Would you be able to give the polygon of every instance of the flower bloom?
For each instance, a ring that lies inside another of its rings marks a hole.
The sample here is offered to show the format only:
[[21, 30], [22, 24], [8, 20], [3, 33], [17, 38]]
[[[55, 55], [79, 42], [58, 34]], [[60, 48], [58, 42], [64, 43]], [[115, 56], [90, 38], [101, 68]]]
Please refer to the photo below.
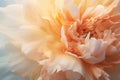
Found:
[[110, 69], [115, 65], [120, 63], [120, 10], [119, 5], [120, 7], [120, 0], [101, 0], [103, 1], [97, 0], [33, 0], [35, 1], [29, 0], [24, 6], [24, 10], [23, 12], [23, 7], [21, 7], [21, 13], [19, 13], [23, 19], [18, 20], [19, 24], [20, 25], [15, 25], [15, 29], [11, 30], [1, 27], [1, 32], [9, 36], [15, 46], [21, 49], [21, 52], [24, 53], [24, 57], [26, 57], [30, 60], [31, 60], [38, 63], [36, 64], [40, 67], [40, 69], [37, 73], [41, 74], [38, 77], [43, 80], [81, 80], [82, 78], [86, 80], [92, 80], [96, 79], [98, 80], [104, 78], [105, 80], [109, 80], [109, 75], [103, 70], [106, 69]]

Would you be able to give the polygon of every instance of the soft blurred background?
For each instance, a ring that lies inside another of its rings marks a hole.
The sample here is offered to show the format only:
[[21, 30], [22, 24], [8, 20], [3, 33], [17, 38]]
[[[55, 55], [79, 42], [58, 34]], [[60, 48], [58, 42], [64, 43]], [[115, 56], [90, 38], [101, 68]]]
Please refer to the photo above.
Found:
[[[0, 60], [0, 80], [24, 80], [26, 80], [21, 77], [15, 74], [10, 71], [10, 67], [9, 69], [4, 62], [1, 61], [3, 60]], [[0, 44], [0, 59], [2, 59], [2, 58], [5, 54], [6, 56], [8, 52], [4, 49], [2, 48], [5, 42], [6, 44], [7, 40], [6, 37], [2, 34], [0, 32], [0, 42], [2, 42], [2, 44]], [[18, 3], [23, 1], [21, 0], [0, 0], [0, 7], [6, 7], [8, 5]], [[1, 79], [1, 78], [2, 78], [3, 79]]]
[[10, 4], [19, 3], [20, 3], [26, 0], [0, 0], [0, 7], [4, 7]]
[[13, 0], [0, 0], [0, 7], [3, 7], [9, 4], [11, 4], [15, 1]]

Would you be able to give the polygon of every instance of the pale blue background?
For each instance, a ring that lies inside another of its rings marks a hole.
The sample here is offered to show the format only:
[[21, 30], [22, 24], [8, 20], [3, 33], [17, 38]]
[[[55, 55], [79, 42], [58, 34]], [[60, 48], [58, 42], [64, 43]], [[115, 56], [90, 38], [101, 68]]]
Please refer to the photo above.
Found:
[[[9, 68], [3, 65], [4, 66], [1, 66], [2, 62], [0, 62], [0, 80], [26, 80], [17, 75], [11, 72]], [[8, 5], [9, 4], [14, 4], [14, 1], [16, 0], [0, 0], [0, 7], [4, 7]], [[7, 52], [4, 50], [0, 49], [0, 57], [1, 57], [5, 55], [6, 55]], [[0, 41], [3, 41], [3, 44], [6, 40], [2, 34], [0, 32]], [[2, 45], [1, 43], [0, 45]], [[6, 73], [7, 73], [7, 74], [6, 75]]]
[[[5, 63], [1, 60], [0, 61], [0, 80], [26, 80], [21, 77], [15, 74], [10, 71], [10, 68], [7, 67]], [[0, 48], [0, 60], [1, 58], [2, 57], [4, 56], [7, 55], [8, 52], [4, 49]], [[7, 41], [3, 34], [0, 33], [0, 42], [2, 42], [2, 44], [0, 44], [1, 47], [6, 41]]]
[[0, 7], [3, 7], [9, 4], [13, 4], [14, 0], [0, 0]]

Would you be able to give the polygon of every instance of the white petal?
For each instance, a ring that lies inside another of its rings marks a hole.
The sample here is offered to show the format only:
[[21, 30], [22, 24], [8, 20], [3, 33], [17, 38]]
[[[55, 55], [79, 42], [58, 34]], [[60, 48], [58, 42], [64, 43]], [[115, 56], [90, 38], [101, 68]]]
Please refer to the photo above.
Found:
[[95, 39], [96, 38], [92, 38], [88, 40], [87, 41], [85, 44], [80, 44], [78, 45], [78, 49], [82, 52], [83, 56], [83, 59], [89, 62], [94, 64], [97, 63], [98, 63], [104, 60], [105, 59], [105, 55], [106, 45], [104, 41]]
[[74, 72], [78, 72], [79, 74], [83, 75], [83, 73], [82, 62], [77, 60], [77, 59], [74, 58], [70, 56], [66, 55], [59, 55], [57, 56], [56, 56], [54, 60], [50, 62], [47, 62], [49, 63], [45, 66], [48, 66], [48, 72], [50, 73], [54, 73], [56, 71], [63, 71], [70, 70]]
[[80, 13], [78, 7], [76, 5], [72, 5], [72, 7], [71, 5], [69, 9], [68, 9], [72, 17], [76, 19], [79, 18]]

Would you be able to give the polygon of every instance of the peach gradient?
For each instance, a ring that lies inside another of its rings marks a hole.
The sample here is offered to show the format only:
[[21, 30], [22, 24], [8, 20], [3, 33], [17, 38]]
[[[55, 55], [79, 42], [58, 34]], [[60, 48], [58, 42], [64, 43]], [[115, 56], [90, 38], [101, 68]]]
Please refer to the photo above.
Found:
[[41, 80], [83, 80], [81, 79], [90, 80], [102, 80], [103, 78], [106, 80], [110, 80], [109, 77], [110, 77], [108, 72], [107, 74], [104, 69], [110, 69], [116, 65], [120, 64], [120, 0], [28, 0], [26, 2], [22, 8], [22, 26], [18, 27], [15, 27], [16, 31], [13, 32], [9, 30], [6, 30], [6, 28], [2, 28], [2, 32], [7, 35], [12, 39], [12, 43], [16, 46], [21, 49], [22, 53], [28, 58], [36, 62], [41, 66], [41, 70], [37, 73], [40, 73], [39, 78]]

